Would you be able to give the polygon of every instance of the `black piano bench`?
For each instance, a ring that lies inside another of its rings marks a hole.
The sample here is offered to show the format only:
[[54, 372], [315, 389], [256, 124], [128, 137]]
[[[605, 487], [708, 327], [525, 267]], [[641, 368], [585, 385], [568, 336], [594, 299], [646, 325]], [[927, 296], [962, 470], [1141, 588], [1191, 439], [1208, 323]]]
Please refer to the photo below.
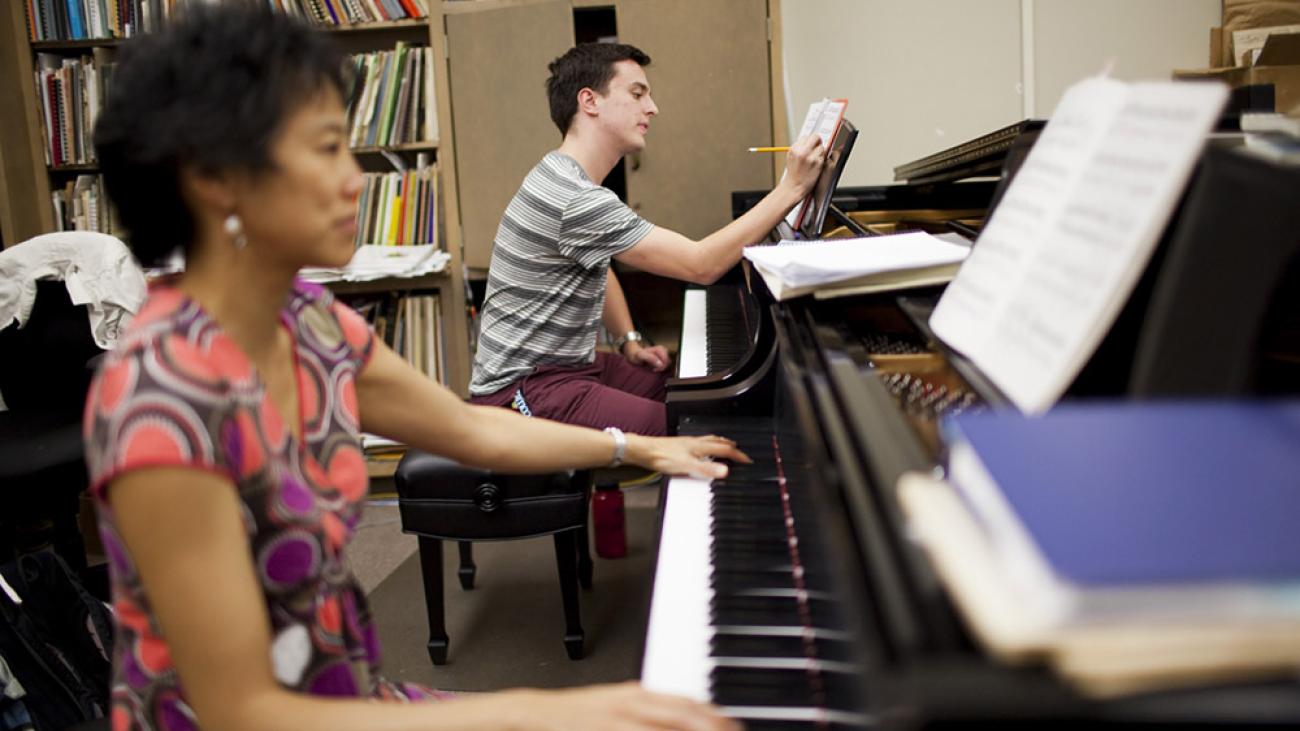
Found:
[[458, 574], [463, 589], [472, 589], [475, 575], [471, 546], [473, 541], [521, 539], [553, 534], [566, 626], [564, 642], [568, 656], [575, 661], [584, 655], [584, 633], [581, 627], [577, 587], [591, 588], [593, 567], [587, 540], [588, 501], [591, 478], [589, 471], [525, 475], [505, 475], [465, 466], [446, 458], [411, 449], [401, 460], [394, 474], [403, 532], [417, 535], [430, 635], [428, 650], [434, 665], [446, 664], [449, 641], [445, 626], [441, 540], [454, 540], [459, 543], [460, 563]]

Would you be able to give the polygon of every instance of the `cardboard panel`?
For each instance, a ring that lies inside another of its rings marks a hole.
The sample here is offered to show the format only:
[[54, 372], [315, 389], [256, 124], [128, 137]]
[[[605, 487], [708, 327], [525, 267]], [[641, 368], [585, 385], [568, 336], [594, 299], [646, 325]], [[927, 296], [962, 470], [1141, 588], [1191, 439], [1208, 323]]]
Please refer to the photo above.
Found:
[[660, 113], [652, 122], [645, 150], [627, 160], [628, 203], [651, 222], [698, 239], [729, 223], [731, 191], [770, 188], [774, 182], [769, 155], [748, 153], [746, 147], [772, 144], [771, 103], [766, 0], [617, 0], [616, 7], [619, 41], [641, 47], [653, 60], [646, 72]]
[[549, 63], [574, 44], [572, 5], [566, 0], [495, 7], [479, 11], [446, 15], [452, 111], [465, 262], [471, 268], [488, 268], [493, 239], [504, 210], [526, 174], [546, 152], [559, 146], [561, 136], [550, 120], [544, 87]]

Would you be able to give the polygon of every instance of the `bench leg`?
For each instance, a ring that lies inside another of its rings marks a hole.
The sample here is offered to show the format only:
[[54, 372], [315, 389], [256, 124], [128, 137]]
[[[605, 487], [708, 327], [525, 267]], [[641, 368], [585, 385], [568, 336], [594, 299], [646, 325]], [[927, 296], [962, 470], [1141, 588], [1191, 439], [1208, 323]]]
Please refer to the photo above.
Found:
[[569, 658], [573, 660], [582, 659], [584, 652], [584, 633], [581, 625], [577, 581], [576, 540], [576, 530], [567, 530], [554, 534], [554, 543], [566, 624], [564, 643]]
[[420, 536], [418, 540], [427, 615], [430, 636], [427, 647], [430, 658], [434, 665], [446, 664], [449, 642], [445, 627], [443, 577], [441, 540]]
[[589, 546], [588, 528], [585, 524], [575, 532], [576, 536], [578, 569], [578, 578], [581, 588], [588, 590], [592, 588], [594, 568]]
[[472, 550], [472, 543], [469, 541], [458, 541], [460, 564], [458, 571], [458, 577], [461, 585], [464, 590], [469, 590], [473, 588], [476, 572], [476, 567], [473, 561]]

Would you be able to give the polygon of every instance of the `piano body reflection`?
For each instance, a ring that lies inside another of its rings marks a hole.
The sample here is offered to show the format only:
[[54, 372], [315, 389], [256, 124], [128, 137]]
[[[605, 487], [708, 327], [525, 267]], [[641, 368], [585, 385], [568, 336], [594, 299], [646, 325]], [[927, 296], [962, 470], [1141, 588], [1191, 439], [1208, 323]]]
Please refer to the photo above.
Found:
[[[921, 550], [910, 541], [893, 488], [903, 471], [938, 469], [945, 450], [936, 426], [941, 415], [1003, 401], [975, 368], [931, 338], [925, 323], [937, 290], [817, 301], [807, 298], [776, 304], [744, 262], [725, 285], [688, 294], [678, 378], [670, 382], [669, 421], [681, 435], [714, 432], [733, 436], [756, 461], [718, 482], [671, 479], [663, 494], [661, 539], [642, 676], [647, 685], [714, 701], [753, 729], [916, 727], [977, 724], [1123, 723], [1295, 726], [1300, 722], [1300, 686], [1283, 681], [1246, 683], [1098, 700], [1081, 696], [1042, 667], [995, 664], [974, 645]], [[1070, 390], [1071, 395], [1269, 394], [1300, 391], [1300, 210], [1294, 204], [1300, 173], [1210, 149], [1150, 266], [1106, 339]], [[863, 225], [880, 232], [917, 228], [975, 231], [995, 198], [995, 183], [841, 189], [836, 198]], [[1251, 264], [1225, 275], [1212, 253], [1223, 240], [1249, 241]]]

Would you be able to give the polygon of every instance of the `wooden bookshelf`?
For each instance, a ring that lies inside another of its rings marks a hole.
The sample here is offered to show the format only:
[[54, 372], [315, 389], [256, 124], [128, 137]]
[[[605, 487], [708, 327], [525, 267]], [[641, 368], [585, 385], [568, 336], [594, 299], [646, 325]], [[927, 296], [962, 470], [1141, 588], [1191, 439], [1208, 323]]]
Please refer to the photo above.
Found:
[[[467, 395], [470, 361], [461, 250], [462, 244], [443, 13], [444, 0], [430, 0], [428, 18], [341, 26], [315, 26], [335, 39], [344, 53], [382, 50], [402, 41], [431, 46], [434, 58], [434, 86], [441, 139], [435, 141], [353, 149], [359, 156], [374, 157], [385, 151], [406, 154], [426, 152], [436, 159], [440, 176], [442, 246], [451, 256], [445, 272], [414, 279], [393, 279], [361, 283], [335, 283], [327, 286], [342, 294], [420, 289], [437, 292], [441, 313], [440, 328], [446, 356], [446, 383], [460, 395]], [[45, 160], [42, 112], [33, 79], [36, 52], [75, 53], [101, 48], [118, 48], [131, 39], [101, 38], [67, 41], [30, 41], [23, 2], [0, 1], [0, 97], [6, 100], [0, 107], [0, 231], [7, 246], [56, 229], [51, 190], [73, 175], [99, 172], [94, 164], [48, 166]]]
[[340, 281], [322, 283], [337, 295], [347, 296], [373, 294], [396, 291], [440, 290], [445, 288], [451, 278], [449, 270], [445, 270], [416, 277], [387, 277], [377, 280], [357, 282]]
[[54, 230], [54, 217], [50, 194], [50, 183], [44, 158], [42, 125], [33, 79], [33, 53], [27, 31], [24, 2], [0, 2], [0, 98], [7, 100], [0, 107], [0, 175], [4, 180], [5, 195], [0, 201], [0, 228], [4, 233], [6, 246], [36, 235]]
[[82, 163], [78, 164], [51, 165], [47, 167], [51, 173], [94, 173], [99, 171], [98, 165], [94, 163]]
[[358, 24], [328, 25], [316, 25], [318, 29], [331, 33], [342, 34], [387, 32], [396, 30], [415, 29], [423, 29], [428, 27], [428, 17], [418, 19], [409, 19], [398, 21], [392, 21]]
[[34, 41], [29, 43], [33, 51], [46, 52], [73, 51], [100, 48], [116, 47], [128, 39], [112, 38], [92, 38], [88, 39], [61, 41]]
[[439, 142], [434, 140], [383, 146], [360, 146], [351, 148], [354, 154], [379, 154], [385, 152], [425, 152], [423, 151], [435, 152], [439, 150]]

